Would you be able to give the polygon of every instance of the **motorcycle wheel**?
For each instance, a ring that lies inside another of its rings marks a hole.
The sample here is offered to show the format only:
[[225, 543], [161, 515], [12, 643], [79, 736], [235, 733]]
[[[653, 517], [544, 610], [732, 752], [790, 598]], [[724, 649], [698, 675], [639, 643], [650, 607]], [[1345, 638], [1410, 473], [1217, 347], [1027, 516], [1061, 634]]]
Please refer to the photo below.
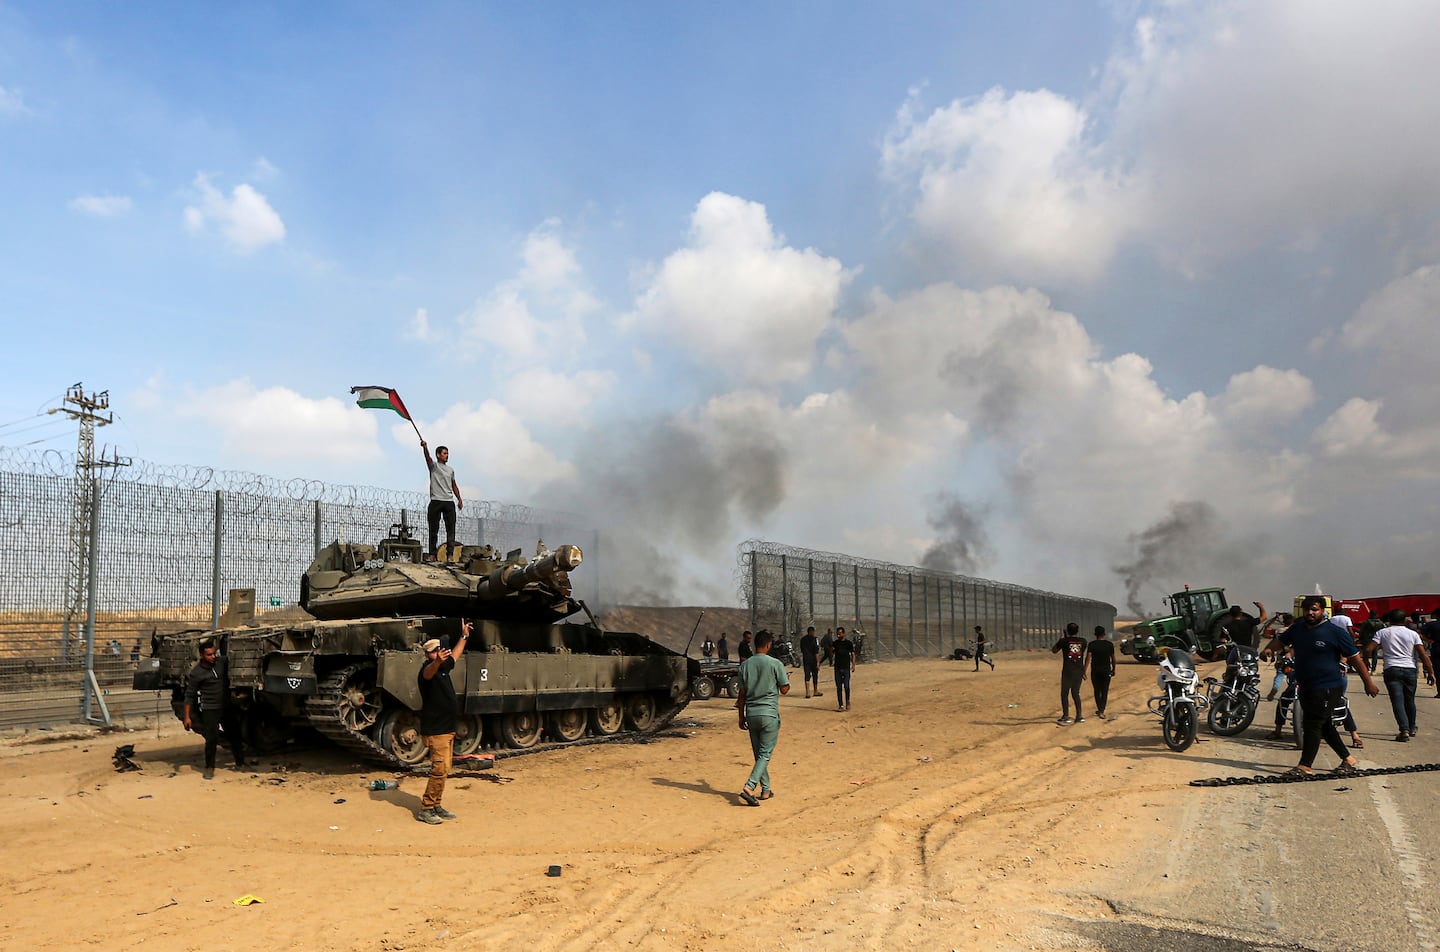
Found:
[[1256, 712], [1256, 706], [1246, 697], [1234, 697], [1222, 695], [1211, 705], [1208, 720], [1210, 731], [1222, 736], [1234, 736], [1240, 734], [1253, 722]]
[[1162, 730], [1165, 743], [1172, 751], [1181, 752], [1188, 748], [1196, 739], [1197, 721], [1195, 705], [1189, 702], [1173, 704], [1162, 722]]
[[1292, 704], [1290, 712], [1291, 718], [1291, 726], [1294, 742], [1296, 749], [1303, 749], [1303, 732], [1302, 728], [1303, 714], [1298, 695]]

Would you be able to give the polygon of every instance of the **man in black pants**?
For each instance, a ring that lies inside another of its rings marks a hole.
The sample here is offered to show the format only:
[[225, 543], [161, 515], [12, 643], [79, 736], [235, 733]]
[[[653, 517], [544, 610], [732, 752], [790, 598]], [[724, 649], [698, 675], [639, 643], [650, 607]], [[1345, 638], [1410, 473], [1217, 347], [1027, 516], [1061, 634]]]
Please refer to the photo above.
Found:
[[837, 711], [849, 710], [850, 700], [851, 677], [856, 665], [855, 645], [847, 639], [844, 627], [837, 627], [832, 649], [837, 698]]
[[981, 625], [975, 625], [974, 629], [975, 639], [975, 671], [979, 671], [979, 666], [982, 661], [990, 666], [993, 671], [995, 666], [994, 662], [987, 654], [988, 642]]
[[1097, 717], [1105, 719], [1110, 683], [1116, 671], [1114, 644], [1107, 639], [1107, 629], [1103, 626], [1095, 626], [1094, 631], [1094, 639], [1089, 643], [1086, 654], [1086, 663], [1089, 667], [1089, 674], [1092, 685]]
[[217, 748], [222, 730], [233, 753], [237, 769], [246, 766], [240, 727], [229, 702], [228, 658], [219, 654], [214, 639], [206, 639], [199, 644], [199, 661], [187, 676], [182, 720], [186, 730], [199, 732], [205, 739], [203, 778], [213, 780]]
[[805, 635], [800, 641], [806, 698], [811, 697], [813, 684], [813, 696], [818, 697], [823, 696], [818, 687], [818, 671], [820, 660], [820, 649], [814, 626], [809, 626]]
[[[1085, 680], [1087, 641], [1080, 636], [1078, 623], [1072, 622], [1067, 625], [1065, 635], [1052, 646], [1052, 653], [1063, 653], [1061, 685], [1062, 716], [1056, 723], [1063, 726], [1084, 721], [1080, 697], [1080, 685]], [[1072, 697], [1075, 705], [1075, 719], [1070, 718], [1069, 704]]]
[[439, 524], [443, 517], [445, 523], [447, 551], [455, 545], [457, 509], [463, 510], [463, 500], [456, 481], [453, 468], [448, 464], [449, 452], [446, 446], [438, 447], [433, 461], [426, 443], [422, 438], [421, 445], [430, 475], [429, 486], [430, 501], [427, 510], [429, 553], [431, 559], [436, 558]]
[[[1346, 748], [1336, 729], [1332, 713], [1345, 696], [1340, 661], [1358, 660], [1358, 651], [1348, 630], [1327, 620], [1324, 596], [1306, 596], [1302, 603], [1303, 617], [1271, 641], [1267, 649], [1273, 651], [1284, 645], [1294, 647], [1299, 696], [1302, 712], [1302, 752], [1299, 764], [1286, 773], [1297, 776], [1311, 776], [1321, 737], [1342, 760], [1335, 772], [1342, 775], [1354, 774], [1357, 762]], [[1375, 697], [1380, 692], [1366, 665], [1358, 664], [1358, 671], [1368, 696]]]

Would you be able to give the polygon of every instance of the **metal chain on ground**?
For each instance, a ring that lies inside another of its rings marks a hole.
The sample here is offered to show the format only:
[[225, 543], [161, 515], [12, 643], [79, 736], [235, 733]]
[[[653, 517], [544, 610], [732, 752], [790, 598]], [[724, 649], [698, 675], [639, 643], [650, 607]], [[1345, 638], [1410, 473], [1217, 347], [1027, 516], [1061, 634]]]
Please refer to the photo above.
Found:
[[1440, 771], [1440, 762], [1392, 767], [1360, 768], [1342, 772], [1315, 772], [1308, 774], [1283, 773], [1276, 775], [1260, 775], [1207, 778], [1189, 781], [1191, 787], [1214, 787], [1263, 784], [1298, 783], [1345, 780], [1395, 774]]

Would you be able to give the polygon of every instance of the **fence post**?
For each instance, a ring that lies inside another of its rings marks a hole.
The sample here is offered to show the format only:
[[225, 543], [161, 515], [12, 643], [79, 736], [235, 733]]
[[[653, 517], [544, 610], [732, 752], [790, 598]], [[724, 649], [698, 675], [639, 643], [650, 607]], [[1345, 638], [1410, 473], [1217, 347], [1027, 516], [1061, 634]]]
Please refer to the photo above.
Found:
[[313, 536], [314, 558], [318, 558], [322, 545], [322, 515], [321, 502], [317, 499], [314, 503], [314, 517]]
[[98, 539], [100, 492], [100, 480], [96, 476], [92, 481], [89, 491], [91, 496], [89, 533], [90, 549], [87, 570], [87, 602], [84, 626], [85, 638], [85, 650], [83, 687], [84, 693], [83, 716], [86, 721], [91, 720], [91, 692], [89, 686], [93, 681], [95, 642], [96, 599], [98, 586], [97, 558], [99, 551]]
[[750, 553], [750, 609], [749, 626], [752, 631], [757, 628], [757, 606], [759, 599], [758, 576], [758, 549], [752, 549]]
[[224, 507], [222, 490], [215, 490], [215, 499], [213, 535], [212, 570], [212, 606], [211, 629], [218, 629], [220, 616], [221, 586], [222, 530]]

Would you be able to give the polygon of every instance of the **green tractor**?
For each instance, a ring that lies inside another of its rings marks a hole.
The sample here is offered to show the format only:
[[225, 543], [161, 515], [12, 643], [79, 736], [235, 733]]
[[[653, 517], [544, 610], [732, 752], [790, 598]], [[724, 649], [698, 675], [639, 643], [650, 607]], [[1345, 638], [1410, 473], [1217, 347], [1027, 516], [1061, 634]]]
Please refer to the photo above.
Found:
[[1185, 590], [1171, 595], [1168, 600], [1172, 615], [1147, 620], [1136, 625], [1130, 637], [1121, 641], [1121, 651], [1143, 662], [1156, 662], [1166, 649], [1173, 648], [1209, 655], [1218, 640], [1229, 606], [1222, 588], [1191, 589], [1187, 585]]

